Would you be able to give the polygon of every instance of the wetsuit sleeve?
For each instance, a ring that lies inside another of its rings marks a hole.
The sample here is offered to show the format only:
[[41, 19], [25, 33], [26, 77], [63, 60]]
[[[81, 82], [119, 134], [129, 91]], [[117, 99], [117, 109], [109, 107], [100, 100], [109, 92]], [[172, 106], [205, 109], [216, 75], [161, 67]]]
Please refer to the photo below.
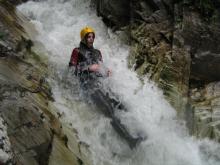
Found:
[[78, 64], [79, 48], [78, 50], [78, 48], [74, 48], [72, 52], [69, 64], [69, 66], [77, 66]]

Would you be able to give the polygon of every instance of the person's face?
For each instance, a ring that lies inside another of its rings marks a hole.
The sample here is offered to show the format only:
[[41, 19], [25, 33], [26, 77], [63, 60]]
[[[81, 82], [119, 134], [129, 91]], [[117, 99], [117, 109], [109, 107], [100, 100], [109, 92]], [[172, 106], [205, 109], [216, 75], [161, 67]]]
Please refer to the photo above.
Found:
[[91, 47], [93, 46], [94, 38], [94, 34], [93, 33], [89, 33], [87, 36], [86, 41], [88, 46]]

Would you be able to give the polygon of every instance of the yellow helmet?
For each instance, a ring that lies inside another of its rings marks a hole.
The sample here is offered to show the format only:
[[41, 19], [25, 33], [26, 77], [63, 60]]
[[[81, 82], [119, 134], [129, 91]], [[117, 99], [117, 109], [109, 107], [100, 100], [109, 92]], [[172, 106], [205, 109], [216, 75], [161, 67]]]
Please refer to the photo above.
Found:
[[90, 27], [87, 26], [83, 28], [80, 33], [81, 39], [82, 40], [86, 35], [86, 34], [90, 33], [94, 33], [95, 36], [95, 31]]

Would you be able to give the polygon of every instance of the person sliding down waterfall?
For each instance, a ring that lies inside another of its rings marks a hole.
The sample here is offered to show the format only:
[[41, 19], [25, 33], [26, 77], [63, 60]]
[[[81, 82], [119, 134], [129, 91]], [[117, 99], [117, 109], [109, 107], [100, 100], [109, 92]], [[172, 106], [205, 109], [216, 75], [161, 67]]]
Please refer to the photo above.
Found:
[[132, 149], [138, 145], [143, 139], [142, 137], [132, 137], [126, 128], [115, 115], [115, 110], [119, 109], [120, 110], [126, 110], [124, 106], [120, 103], [122, 102], [110, 97], [114, 94], [110, 91], [107, 91], [103, 89], [99, 80], [107, 76], [111, 76], [111, 72], [108, 68], [103, 68], [102, 61], [102, 57], [101, 52], [93, 47], [94, 40], [95, 38], [95, 34], [94, 30], [90, 27], [85, 27], [80, 31], [81, 41], [79, 47], [73, 49], [69, 64], [69, 67], [75, 67], [75, 74], [79, 79], [81, 87], [88, 98], [90, 98], [93, 103], [107, 116], [111, 118], [111, 124], [113, 127], [119, 134], [122, 137], [126, 140], [130, 147]]

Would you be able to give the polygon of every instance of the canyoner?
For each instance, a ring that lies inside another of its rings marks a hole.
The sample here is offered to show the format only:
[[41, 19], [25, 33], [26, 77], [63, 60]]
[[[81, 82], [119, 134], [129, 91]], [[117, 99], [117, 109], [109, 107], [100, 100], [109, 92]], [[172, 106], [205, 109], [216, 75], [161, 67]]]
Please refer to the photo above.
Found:
[[87, 26], [82, 29], [80, 33], [81, 40], [79, 46], [79, 47], [73, 49], [69, 64], [69, 66], [74, 73], [74, 75], [78, 77], [83, 94], [86, 98], [94, 104], [104, 114], [111, 119], [111, 125], [122, 138], [126, 140], [130, 148], [132, 149], [139, 145], [142, 140], [146, 139], [145, 137], [141, 136], [134, 137], [130, 134], [125, 125], [122, 124], [120, 120], [116, 115], [115, 111], [120, 110], [127, 111], [127, 109], [110, 89], [104, 88], [101, 82], [101, 79], [111, 76], [112, 73], [111, 70], [105, 67], [102, 62], [103, 62], [101, 52], [93, 47], [93, 43], [95, 38], [95, 32], [92, 28]]

